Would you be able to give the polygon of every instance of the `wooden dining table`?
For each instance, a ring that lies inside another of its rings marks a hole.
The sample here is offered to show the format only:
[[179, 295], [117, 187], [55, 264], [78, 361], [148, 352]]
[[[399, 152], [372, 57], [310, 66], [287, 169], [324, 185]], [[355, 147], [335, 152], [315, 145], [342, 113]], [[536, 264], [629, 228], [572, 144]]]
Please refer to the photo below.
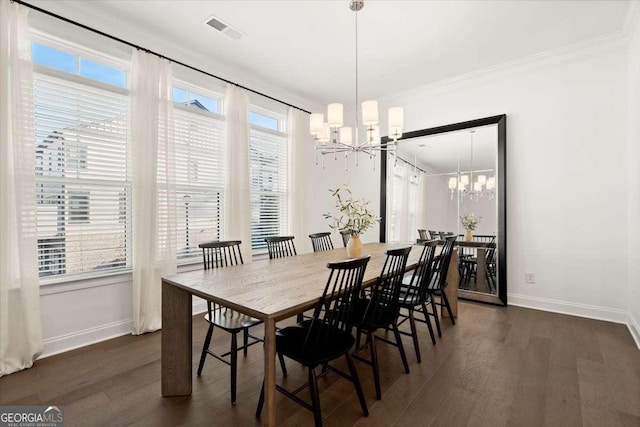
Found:
[[[192, 394], [192, 296], [197, 296], [264, 321], [264, 367], [265, 405], [261, 423], [268, 426], [276, 425], [275, 345], [276, 322], [289, 318], [312, 308], [321, 298], [329, 273], [326, 264], [347, 259], [346, 248], [321, 252], [304, 254], [286, 258], [256, 261], [246, 264], [222, 268], [188, 272], [162, 278], [162, 333], [161, 356], [161, 384], [163, 396], [183, 396]], [[384, 250], [406, 246], [401, 244], [371, 243], [363, 245], [363, 255], [372, 255], [364, 276], [363, 285], [368, 287], [377, 280], [385, 259]], [[411, 270], [416, 267], [422, 250], [422, 246], [415, 246], [410, 253], [406, 270]], [[457, 267], [448, 271], [455, 270], [455, 284], [457, 284]], [[458, 286], [449, 286], [452, 290]]]

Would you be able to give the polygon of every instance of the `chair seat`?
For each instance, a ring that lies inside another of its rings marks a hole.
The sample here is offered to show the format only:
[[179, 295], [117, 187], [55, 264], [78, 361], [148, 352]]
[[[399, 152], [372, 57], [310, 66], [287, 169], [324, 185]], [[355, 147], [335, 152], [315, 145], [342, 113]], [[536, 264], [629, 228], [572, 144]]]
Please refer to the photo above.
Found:
[[423, 301], [417, 294], [417, 290], [404, 286], [401, 289], [399, 296], [399, 300], [402, 307], [413, 307], [422, 304], [423, 302], [427, 303], [430, 301], [430, 297], [428, 293], [425, 293], [425, 297]]
[[230, 309], [218, 309], [213, 311], [213, 320], [210, 317], [208, 312], [204, 317], [206, 321], [215, 325], [216, 326], [228, 331], [238, 331], [262, 323], [262, 321], [240, 313]]
[[384, 328], [393, 323], [396, 318], [398, 313], [393, 313], [385, 307], [369, 307], [369, 299], [362, 299], [355, 302], [352, 313], [354, 321], [354, 325], [363, 329], [371, 331], [378, 329]]
[[[319, 364], [335, 359], [348, 352], [355, 343], [355, 338], [349, 333], [334, 327], [330, 327], [330, 333], [325, 329], [330, 326], [324, 325], [323, 329], [314, 327], [313, 331], [309, 334], [309, 329], [310, 321], [305, 321], [298, 325], [284, 328], [276, 333], [276, 348], [278, 352], [306, 366], [313, 367]], [[321, 341], [316, 343], [316, 338]], [[317, 338], [320, 333], [321, 337]]]

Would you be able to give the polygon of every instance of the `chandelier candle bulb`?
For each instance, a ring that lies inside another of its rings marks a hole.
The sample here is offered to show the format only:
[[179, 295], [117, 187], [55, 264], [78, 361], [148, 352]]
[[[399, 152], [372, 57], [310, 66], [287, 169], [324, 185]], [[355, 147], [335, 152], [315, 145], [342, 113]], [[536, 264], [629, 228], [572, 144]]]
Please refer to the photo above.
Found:
[[310, 132], [312, 135], [316, 135], [321, 134], [324, 132], [324, 115], [320, 113], [312, 113], [310, 116]]
[[378, 122], [378, 101], [374, 100], [363, 101], [362, 106], [363, 124], [366, 126], [375, 126]]
[[351, 145], [353, 140], [352, 139], [352, 128], [347, 126], [343, 126], [345, 127], [340, 128], [340, 142], [347, 145]]
[[328, 112], [327, 117], [328, 123], [330, 127], [339, 128], [343, 126], [343, 104], [339, 103], [333, 103], [328, 105]]
[[323, 129], [322, 133], [318, 135], [318, 141], [324, 145], [327, 142], [329, 142], [331, 133], [330, 127], [328, 123], [323, 123]]
[[403, 107], [393, 107], [388, 110], [388, 125], [390, 129], [403, 128]]
[[376, 126], [371, 126], [370, 136], [369, 140], [370, 144], [379, 144], [380, 142], [380, 130], [379, 126], [375, 125]]
[[456, 177], [453, 177], [449, 178], [448, 186], [450, 190], [455, 190], [457, 186], [457, 179]]

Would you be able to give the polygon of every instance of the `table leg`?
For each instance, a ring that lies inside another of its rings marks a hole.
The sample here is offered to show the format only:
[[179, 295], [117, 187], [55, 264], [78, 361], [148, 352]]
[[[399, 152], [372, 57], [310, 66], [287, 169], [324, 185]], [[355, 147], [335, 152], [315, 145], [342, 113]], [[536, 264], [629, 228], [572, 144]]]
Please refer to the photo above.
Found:
[[481, 292], [490, 293], [487, 282], [486, 277], [486, 248], [478, 248], [477, 251], [476, 281], [476, 289]]
[[162, 281], [162, 319], [161, 352], [161, 387], [163, 396], [175, 396], [190, 395], [192, 391], [192, 302], [191, 294], [178, 287]]
[[276, 417], [275, 398], [276, 394], [275, 371], [275, 356], [276, 352], [275, 335], [275, 321], [270, 318], [264, 321], [265, 328], [264, 341], [264, 376], [265, 398], [265, 408], [266, 412], [262, 418], [263, 424], [271, 427], [276, 425]]
[[[453, 249], [451, 258], [447, 274], [447, 286], [445, 290], [453, 315], [457, 319], [458, 301], [458, 285], [459, 281], [458, 266], [458, 249]], [[446, 308], [441, 307], [441, 317], [449, 317]]]

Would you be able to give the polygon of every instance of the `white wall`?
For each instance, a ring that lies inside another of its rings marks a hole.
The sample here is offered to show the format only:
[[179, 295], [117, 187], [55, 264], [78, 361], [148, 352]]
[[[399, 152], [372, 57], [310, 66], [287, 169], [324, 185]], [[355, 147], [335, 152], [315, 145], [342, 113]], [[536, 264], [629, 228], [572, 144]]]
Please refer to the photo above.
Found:
[[640, 19], [638, 19], [632, 34], [629, 50], [629, 97], [628, 150], [627, 161], [629, 190], [628, 195], [628, 235], [630, 236], [628, 244], [629, 286], [629, 326], [640, 348], [640, 217]]
[[[416, 90], [384, 101], [381, 110], [397, 105], [405, 107], [405, 130], [415, 130], [503, 113], [507, 113], [508, 251], [509, 303], [529, 306], [625, 322], [627, 307], [627, 202], [627, 107], [626, 103], [627, 75], [627, 50], [623, 38], [619, 38], [555, 52]], [[348, 174], [355, 190], [376, 199], [380, 174], [362, 167]], [[344, 173], [336, 167], [321, 172], [311, 166], [311, 172], [318, 182], [342, 180]], [[536, 273], [536, 284], [525, 284], [525, 272]], [[324, 206], [322, 200], [310, 205], [311, 214]]]

